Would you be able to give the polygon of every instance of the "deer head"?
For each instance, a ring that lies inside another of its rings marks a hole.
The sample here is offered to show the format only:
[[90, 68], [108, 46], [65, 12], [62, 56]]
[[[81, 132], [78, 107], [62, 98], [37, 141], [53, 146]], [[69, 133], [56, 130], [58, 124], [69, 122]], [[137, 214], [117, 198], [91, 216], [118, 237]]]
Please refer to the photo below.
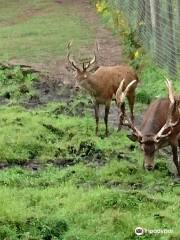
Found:
[[[76, 82], [75, 83], [75, 90], [79, 90], [80, 86], [84, 86], [82, 85], [86, 84], [86, 81], [90, 74], [91, 74], [90, 71], [88, 71], [93, 64], [96, 63], [96, 55], [94, 50], [94, 54], [93, 57], [90, 61], [86, 62], [83, 62], [81, 69], [77, 64], [71, 57], [70, 49], [72, 44], [72, 40], [71, 42], [69, 42], [67, 47], [68, 51], [67, 56], [68, 62], [72, 68], [76, 73], [75, 74], [75, 78]], [[97, 48], [98, 50], [98, 47]]]

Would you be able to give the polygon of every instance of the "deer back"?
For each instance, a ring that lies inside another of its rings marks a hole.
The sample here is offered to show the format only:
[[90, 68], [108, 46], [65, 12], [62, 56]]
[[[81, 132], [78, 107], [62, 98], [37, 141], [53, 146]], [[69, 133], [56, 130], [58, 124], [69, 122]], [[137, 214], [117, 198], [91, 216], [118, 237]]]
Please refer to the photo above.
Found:
[[[113, 66], [99, 67], [94, 74], [95, 82], [97, 91], [97, 95], [99, 95], [99, 94], [105, 97], [106, 98], [112, 98], [113, 94], [115, 94], [122, 80], [125, 79], [123, 87], [123, 91], [129, 83], [134, 80], [137, 80], [137, 84], [138, 82], [139, 81], [136, 73], [131, 67], [124, 65], [121, 65], [117, 66]], [[136, 85], [133, 86], [133, 91], [136, 87], [137, 85], [136, 83]]]
[[[166, 99], [161, 99], [157, 100], [150, 104], [150, 105], [144, 115], [143, 118], [140, 128], [141, 133], [142, 131], [143, 136], [152, 136], [156, 134], [161, 128], [165, 123], [168, 115], [168, 111], [170, 104], [170, 102], [168, 98], [164, 98]], [[174, 122], [178, 120], [179, 116], [178, 108], [176, 107], [176, 103], [175, 106], [173, 110], [172, 121]], [[168, 137], [170, 138], [176, 135], [177, 135], [178, 132], [180, 132], [180, 121], [173, 130], [170, 136]]]

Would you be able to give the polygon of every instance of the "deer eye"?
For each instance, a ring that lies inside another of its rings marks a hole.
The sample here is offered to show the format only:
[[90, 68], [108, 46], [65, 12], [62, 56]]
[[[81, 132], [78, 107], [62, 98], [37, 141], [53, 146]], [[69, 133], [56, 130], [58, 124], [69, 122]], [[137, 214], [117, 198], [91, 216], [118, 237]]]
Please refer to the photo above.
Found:
[[84, 74], [84, 78], [87, 78], [87, 74]]

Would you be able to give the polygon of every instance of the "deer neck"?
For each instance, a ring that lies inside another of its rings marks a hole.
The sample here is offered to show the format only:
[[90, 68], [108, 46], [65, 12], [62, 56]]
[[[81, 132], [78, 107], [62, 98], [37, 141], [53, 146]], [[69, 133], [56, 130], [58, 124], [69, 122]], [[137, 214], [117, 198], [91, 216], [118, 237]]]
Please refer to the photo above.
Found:
[[86, 79], [86, 81], [85, 79], [82, 86], [92, 95], [95, 95], [96, 94], [97, 82], [96, 75], [93, 73], [88, 73], [88, 75]]

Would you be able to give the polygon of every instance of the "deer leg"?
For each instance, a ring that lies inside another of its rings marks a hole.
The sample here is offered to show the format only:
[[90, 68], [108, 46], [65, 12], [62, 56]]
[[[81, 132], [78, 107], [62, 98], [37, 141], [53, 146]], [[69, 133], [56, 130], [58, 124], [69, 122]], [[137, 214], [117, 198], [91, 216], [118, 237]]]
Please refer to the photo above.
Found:
[[180, 175], [180, 165], [178, 159], [178, 150], [176, 145], [171, 145], [172, 149], [173, 157], [173, 161], [177, 169], [178, 173], [179, 177]]
[[96, 135], [98, 135], [98, 131], [99, 119], [99, 103], [95, 102], [94, 109], [95, 113], [96, 125]]
[[105, 133], [107, 137], [109, 133], [108, 128], [108, 118], [110, 107], [110, 105], [105, 105], [105, 113], [104, 120], [106, 129], [105, 132]]
[[121, 110], [119, 111], [121, 111], [119, 115], [119, 120], [118, 131], [120, 131], [122, 126], [125, 114], [125, 103], [122, 103], [120, 108]]
[[127, 97], [130, 110], [131, 114], [131, 121], [134, 122], [134, 112], [133, 114], [135, 99], [135, 94], [131, 92]]

